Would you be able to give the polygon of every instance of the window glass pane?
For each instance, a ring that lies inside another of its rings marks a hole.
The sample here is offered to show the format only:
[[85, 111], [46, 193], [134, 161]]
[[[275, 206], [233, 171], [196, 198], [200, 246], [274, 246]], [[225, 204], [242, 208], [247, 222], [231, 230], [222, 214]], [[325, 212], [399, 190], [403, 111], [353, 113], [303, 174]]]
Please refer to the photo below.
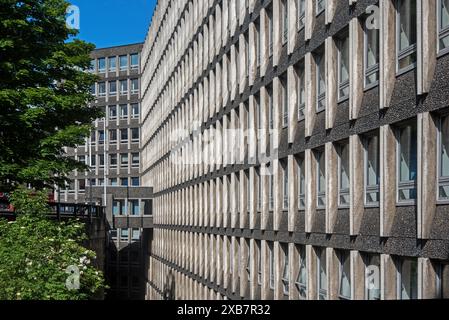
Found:
[[399, 143], [400, 147], [399, 154], [400, 159], [399, 170], [399, 178], [401, 182], [415, 181], [417, 173], [417, 136], [416, 125], [412, 124], [400, 129], [400, 134]]
[[111, 71], [115, 71], [116, 69], [116, 57], [109, 57], [109, 70]]
[[416, 0], [399, 0], [399, 26], [400, 30], [399, 45], [399, 50], [402, 51], [415, 44], [416, 44]]
[[318, 277], [319, 299], [321, 300], [326, 300], [327, 298], [327, 282], [326, 261], [326, 249], [322, 248], [320, 248], [317, 253], [318, 255], [318, 263], [319, 273]]
[[318, 206], [321, 207], [325, 206], [325, 186], [326, 182], [325, 161], [325, 157], [324, 152], [320, 152], [316, 155], [317, 159], [318, 189]]
[[350, 272], [350, 256], [348, 252], [343, 250], [340, 254], [340, 287], [339, 291], [340, 297], [346, 299], [350, 299], [351, 297], [351, 293]]
[[106, 69], [106, 59], [104, 58], [99, 58], [98, 61], [98, 71], [100, 72], [104, 72]]
[[379, 182], [380, 178], [379, 173], [379, 140], [378, 135], [367, 138], [366, 141], [365, 169], [366, 171], [366, 204], [375, 204], [379, 202]]
[[400, 287], [401, 291], [400, 292], [400, 299], [417, 299], [417, 259], [404, 259], [402, 261], [400, 279], [401, 280]]
[[289, 174], [288, 170], [288, 166], [287, 162], [286, 162], [283, 168], [283, 206], [284, 210], [288, 210], [289, 202], [289, 193], [288, 174]]
[[379, 72], [378, 68], [379, 62], [379, 29], [366, 29], [365, 32], [365, 85], [371, 85], [377, 82], [379, 78]]
[[120, 69], [122, 69], [122, 70], [127, 68], [128, 64], [128, 58], [125, 54], [125, 56], [120, 56]]
[[365, 279], [366, 291], [366, 295], [368, 300], [380, 300], [380, 256], [375, 254], [367, 256], [367, 264], [365, 273], [366, 281]]
[[339, 51], [339, 82], [340, 88], [339, 97], [345, 97], [349, 95], [349, 36], [345, 36], [340, 42]]
[[316, 7], [317, 14], [324, 10], [325, 10], [325, 8], [326, 0], [317, 0], [317, 9]]
[[441, 156], [440, 161], [441, 165], [440, 174], [441, 177], [449, 177], [449, 116], [446, 117], [441, 120], [441, 131], [440, 135], [441, 139]]
[[298, 159], [298, 175], [299, 201], [299, 209], [304, 209], [305, 207], [305, 166], [304, 161], [301, 157], [301, 159]]
[[304, 26], [305, 12], [305, 0], [298, 0], [298, 6], [299, 16], [298, 14], [299, 19], [298, 24], [299, 28], [302, 28]]
[[345, 204], [349, 204], [349, 144], [344, 144], [340, 146], [339, 172], [340, 182], [339, 180], [340, 188], [340, 204], [344, 205]]
[[300, 245], [299, 250], [299, 266], [297, 282], [297, 286], [299, 293], [300, 297], [304, 299], [307, 297], [307, 277], [306, 260], [305, 247]]
[[449, 0], [442, 0], [441, 13], [440, 21], [441, 21], [440, 29], [442, 30], [443, 29], [449, 27]]
[[131, 65], [134, 66], [138, 66], [139, 63], [138, 58], [138, 54], [132, 54], [131, 57]]

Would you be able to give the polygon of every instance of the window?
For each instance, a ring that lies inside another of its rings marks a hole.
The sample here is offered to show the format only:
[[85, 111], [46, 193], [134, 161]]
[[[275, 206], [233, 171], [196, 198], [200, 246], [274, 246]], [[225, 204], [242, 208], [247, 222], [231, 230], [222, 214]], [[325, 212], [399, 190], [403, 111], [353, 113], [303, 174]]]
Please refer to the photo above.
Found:
[[139, 177], [131, 177], [131, 186], [135, 186], [136, 187], [140, 186], [140, 181]]
[[111, 106], [107, 107], [109, 108], [109, 119], [112, 120], [116, 119], [117, 117], [117, 107], [115, 106]]
[[113, 144], [117, 143], [117, 130], [115, 129], [110, 129], [109, 132], [109, 139], [111, 144]]
[[139, 167], [140, 162], [140, 158], [139, 153], [132, 153], [132, 167]]
[[[110, 229], [110, 234], [112, 239], [115, 240], [117, 239], [117, 229], [112, 229], [111, 231]], [[116, 260], [114, 259], [110, 258], [112, 259], [110, 260]]]
[[272, 7], [267, 7], [266, 9], [266, 13], [268, 17], [268, 40], [269, 46], [268, 50], [269, 54], [269, 57], [271, 57], [273, 53], [273, 14]]
[[96, 66], [96, 62], [94, 59], [92, 60], [91, 61], [89, 69], [90, 72], [95, 72]]
[[120, 129], [120, 133], [121, 143], [127, 143], [128, 141], [128, 129], [124, 128], [126, 129]]
[[262, 210], [262, 178], [260, 170], [260, 166], [256, 168], [257, 176], [257, 211], [259, 214]]
[[120, 178], [120, 185], [126, 187], [128, 186], [128, 178]]
[[105, 82], [102, 82], [98, 83], [98, 96], [101, 97], [105, 97], [106, 95], [106, 84]]
[[113, 203], [113, 215], [115, 216], [120, 215], [120, 207], [121, 209], [120, 201], [114, 200]]
[[132, 142], [139, 142], [139, 128], [131, 128], [131, 134]]
[[268, 177], [269, 183], [269, 211], [273, 211], [274, 207], [274, 179], [273, 175], [270, 174]]
[[128, 91], [128, 80], [121, 80], [120, 83], [120, 94], [123, 95], [127, 95]]
[[109, 181], [109, 185], [112, 186], [117, 186], [118, 184], [117, 178], [110, 178]]
[[299, 157], [298, 159], [297, 157], [298, 173], [298, 185], [299, 201], [298, 205], [300, 210], [304, 210], [305, 208], [305, 166], [304, 159], [303, 157]]
[[282, 277], [283, 291], [285, 295], [288, 295], [289, 293], [290, 273], [289, 275], [289, 255], [288, 244], [282, 244], [281, 247], [284, 257], [283, 272]]
[[140, 215], [140, 209], [139, 200], [130, 200], [131, 214], [131, 215], [135, 216]]
[[307, 275], [306, 258], [306, 254], [305, 247], [303, 246], [298, 246], [299, 256], [299, 262], [298, 260], [299, 266], [297, 279], [295, 283], [295, 284], [298, 290], [300, 299], [306, 299], [307, 297]]
[[416, 122], [413, 122], [398, 129], [397, 149], [398, 175], [398, 203], [404, 202], [406, 203], [416, 199], [416, 190], [417, 168], [417, 133]]
[[380, 177], [379, 140], [379, 136], [377, 135], [367, 136], [364, 142], [365, 153], [364, 157], [365, 167], [365, 204], [369, 206], [379, 206], [380, 196], [379, 192], [380, 190]]
[[108, 58], [109, 68], [109, 72], [116, 72], [117, 62], [117, 61], [116, 57], [110, 57]]
[[286, 76], [284, 76], [284, 77], [280, 79], [281, 99], [282, 106], [283, 120], [283, 127], [287, 127], [289, 122], [289, 109], [288, 100], [287, 87], [287, 83]]
[[403, 258], [398, 260], [398, 273], [397, 277], [398, 299], [404, 300], [409, 299], [417, 299], [418, 295], [417, 296], [418, 287], [417, 258]]
[[138, 79], [132, 79], [131, 82], [131, 94], [138, 94], [139, 92], [139, 83]]
[[86, 164], [86, 157], [85, 155], [81, 155], [79, 156], [78, 157], [78, 161], [83, 164]]
[[380, 300], [380, 256], [377, 254], [370, 254], [365, 256], [366, 265], [365, 270], [365, 296], [367, 300]]
[[327, 300], [327, 277], [326, 262], [327, 264], [326, 257], [326, 249], [324, 248], [319, 248], [316, 250], [317, 258], [317, 264], [318, 276], [317, 274], [318, 280], [317, 278], [318, 284], [318, 299], [321, 300]]
[[274, 289], [275, 285], [275, 273], [274, 269], [275, 265], [274, 260], [274, 254], [273, 243], [268, 243], [269, 259], [269, 285], [270, 289]]
[[325, 61], [325, 57], [323, 53], [319, 54], [318, 53], [315, 57], [316, 64], [317, 90], [317, 112], [324, 110], [326, 105], [326, 84]]
[[124, 71], [128, 69], [128, 56], [124, 55], [122, 57], [121, 55], [119, 59], [120, 61], [120, 71]]
[[298, 120], [303, 120], [305, 116], [305, 91], [304, 70], [304, 66], [302, 63], [298, 69], [297, 68], [298, 84], [297, 92], [298, 106]]
[[439, 171], [439, 200], [449, 200], [449, 116], [446, 116], [440, 119], [440, 129], [438, 134], [439, 150], [439, 157], [438, 161]]
[[96, 165], [96, 157], [95, 155], [91, 155], [90, 160], [91, 161], [90, 165], [91, 167], [95, 167]]
[[377, 85], [379, 80], [379, 60], [380, 62], [379, 53], [379, 29], [373, 28], [367, 28], [366, 22], [365, 20], [364, 45], [364, 81], [365, 89]]
[[99, 130], [98, 133], [98, 143], [101, 145], [103, 145], [105, 141], [105, 134], [104, 130]]
[[79, 190], [80, 192], [84, 192], [86, 188], [86, 180], [84, 179], [80, 179], [82, 180], [78, 180], [78, 184]]
[[131, 57], [131, 69], [138, 69], [139, 65], [139, 57], [138, 53], [134, 53], [136, 54], [131, 54], [130, 59]]
[[[267, 90], [268, 100], [268, 105], [269, 111], [268, 109], [269, 123], [269, 130], [273, 130], [274, 128], [274, 115], [273, 96], [273, 91], [271, 87], [268, 87]], [[270, 133], [271, 135], [271, 132]]]
[[416, 0], [397, 0], [397, 33], [397, 72], [406, 71], [415, 65], [416, 59], [417, 22]]
[[351, 291], [350, 266], [351, 262], [350, 261], [350, 256], [349, 251], [339, 251], [339, 295], [340, 299], [347, 300], [351, 299]]
[[92, 84], [94, 85], [91, 85], [91, 94], [95, 96], [96, 94], [96, 84]]
[[323, 151], [317, 151], [315, 154], [317, 166], [317, 204], [318, 208], [324, 208], [326, 203], [326, 176], [325, 159], [325, 155]]
[[283, 210], [288, 210], [289, 204], [289, 177], [288, 164], [288, 160], [284, 160], [282, 164], [283, 174]]
[[449, 279], [449, 264], [443, 263], [436, 265], [437, 269], [437, 292], [439, 293], [439, 297], [442, 299], [447, 299], [449, 296], [449, 282], [446, 280]]
[[305, 0], [299, 0], [297, 1], [298, 11], [298, 29], [301, 30], [305, 25]]
[[350, 201], [349, 197], [350, 191], [350, 184], [349, 151], [349, 144], [348, 142], [338, 145], [338, 171], [339, 193], [339, 206], [349, 206]]
[[106, 69], [106, 59], [104, 58], [99, 58], [98, 61], [98, 72], [101, 73], [105, 73]]
[[[129, 230], [127, 229], [121, 229], [121, 231], [120, 236], [122, 241], [128, 241]], [[125, 252], [125, 255], [127, 255], [127, 252]]]
[[110, 82], [109, 83], [109, 95], [116, 95], [117, 91], [117, 85], [116, 81], [112, 81]]
[[256, 243], [257, 255], [257, 273], [258, 273], [257, 277], [257, 281], [258, 285], [261, 285], [262, 283], [262, 267], [261, 248], [261, 244], [260, 240], [256, 240], [255, 243]]
[[104, 168], [105, 164], [105, 158], [104, 154], [100, 154], [99, 156], [98, 154], [99, 160], [99, 166], [100, 168]]
[[104, 183], [104, 178], [99, 178], [98, 181], [98, 186], [104, 186], [105, 182]]
[[338, 40], [338, 83], [339, 87], [338, 96], [340, 100], [345, 99], [349, 97], [349, 62], [350, 64], [349, 57], [349, 36], [348, 31], [346, 31], [342, 38]]
[[[140, 230], [136, 228], [133, 228], [132, 231], [132, 240], [139, 240], [140, 238]], [[133, 261], [136, 261], [134, 258]], [[137, 255], [138, 257], [138, 254]]]
[[438, 20], [439, 40], [439, 49], [440, 51], [449, 49], [449, 0], [437, 0], [439, 1], [438, 10]]
[[96, 186], [96, 179], [94, 178], [90, 179], [89, 178], [89, 183], [90, 187], [95, 186]]
[[129, 161], [129, 157], [127, 153], [123, 153], [120, 155], [120, 159], [121, 167], [128, 167]]
[[137, 104], [132, 104], [131, 106], [132, 118], [139, 118], [140, 111], [139, 110], [139, 105]]
[[246, 249], [246, 265], [245, 269], [247, 276], [247, 280], [250, 281], [251, 281], [251, 262], [250, 247], [250, 243], [248, 239], [246, 241], [245, 239]]
[[123, 119], [128, 119], [128, 106], [126, 105], [120, 105], [120, 118]]
[[316, 15], [318, 15], [325, 10], [326, 2], [326, 0], [316, 0]]
[[113, 167], [117, 167], [117, 154], [111, 154], [109, 155], [110, 161], [110, 166]]
[[282, 26], [283, 34], [282, 41], [284, 45], [287, 42], [288, 38], [288, 7], [287, 0], [283, 0], [282, 2], [281, 0], [282, 12]]

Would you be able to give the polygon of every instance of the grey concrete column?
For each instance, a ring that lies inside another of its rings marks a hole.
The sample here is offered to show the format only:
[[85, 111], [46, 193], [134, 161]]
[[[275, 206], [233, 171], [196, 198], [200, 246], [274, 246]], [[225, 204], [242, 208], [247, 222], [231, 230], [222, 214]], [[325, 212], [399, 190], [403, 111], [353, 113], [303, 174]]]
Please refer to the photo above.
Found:
[[289, 253], [289, 300], [297, 300], [299, 296], [299, 292], [295, 284], [295, 282], [298, 277], [299, 269], [299, 265], [300, 255], [298, 249], [298, 245], [297, 247], [294, 243], [288, 243]]
[[284, 260], [283, 255], [284, 255], [283, 251], [279, 242], [274, 242], [273, 246], [274, 252], [274, 275], [275, 279], [274, 284], [275, 282], [274, 293], [274, 300], [280, 300], [283, 298], [282, 277], [282, 273], [284, 266]]
[[393, 300], [397, 299], [397, 269], [393, 257], [387, 254], [381, 254], [381, 300]]
[[266, 73], [269, 61], [269, 21], [267, 13], [264, 7], [260, 11], [260, 44], [259, 42], [261, 59], [260, 72], [260, 77], [264, 77]]
[[350, 78], [349, 83], [350, 87], [349, 104], [349, 119], [352, 120], [357, 119], [362, 104], [364, 84], [364, 30], [358, 18], [353, 18], [350, 22], [349, 26], [350, 56], [349, 76]]
[[305, 224], [305, 232], [309, 234], [312, 230], [313, 223], [316, 212], [317, 204], [317, 172], [316, 174], [317, 167], [315, 155], [311, 149], [307, 149], [305, 152], [305, 158], [304, 162], [306, 167], [305, 173], [306, 193], [306, 204], [305, 217], [306, 215]]
[[359, 135], [350, 136], [350, 235], [358, 235], [360, 231], [360, 228], [364, 211], [364, 169], [365, 171], [364, 162], [364, 149], [362, 140]]
[[230, 98], [229, 91], [230, 93], [230, 89], [228, 86], [228, 78], [231, 74], [228, 74], [228, 65], [230, 62], [227, 54], [222, 55], [222, 68], [221, 72], [222, 78], [222, 84], [220, 92], [221, 92], [222, 96], [222, 106], [226, 106]]
[[223, 179], [223, 186], [222, 191], [223, 189], [223, 196], [222, 194], [223, 200], [223, 223], [222, 227], [227, 228], [229, 219], [228, 220], [230, 209], [230, 204], [228, 201], [229, 197], [230, 198], [228, 194], [230, 191], [229, 180], [228, 176], [224, 176]]
[[245, 104], [244, 103], [240, 103], [239, 108], [239, 122], [238, 126], [240, 130], [239, 129], [238, 136], [239, 143], [238, 158], [238, 163], [244, 163], [245, 159], [248, 154], [248, 139], [247, 135], [248, 133], [249, 113], [248, 115], [249, 107], [249, 102], [245, 102], [248, 106], [248, 110]]
[[[219, 55], [220, 50], [222, 47], [224, 42], [222, 39], [222, 24], [223, 26], [222, 17], [222, 10], [220, 4], [215, 5], [215, 56]], [[223, 1], [223, 6], [226, 1]]]
[[388, 125], [380, 126], [380, 207], [380, 235], [384, 237], [390, 235], [393, 222], [396, 211], [396, 140], [393, 128]]
[[229, 35], [229, 6], [229, 1], [231, 0], [223, 0], [222, 3], [222, 12], [221, 16], [222, 24], [221, 29], [222, 47], [225, 47], [228, 41]]
[[394, 1], [390, 0], [380, 0], [380, 67], [379, 65], [380, 76], [379, 83], [380, 109], [388, 108], [389, 107], [394, 87], [396, 76], [396, 11], [394, 5]]
[[261, 174], [267, 170], [267, 165], [265, 164], [261, 164], [260, 171], [261, 172], [260, 177], [262, 180], [262, 206], [261, 219], [260, 226], [261, 230], [266, 230], [267, 228], [269, 212], [269, 176], [267, 175], [263, 175]]
[[[289, 66], [287, 73], [287, 89], [289, 112], [288, 140], [289, 143], [293, 143], [295, 138], [297, 128], [298, 118], [298, 95], [299, 93], [297, 89], [299, 80], [298, 76], [295, 70], [294, 66]], [[296, 0], [289, 0], [295, 2], [296, 4]], [[296, 25], [294, 31], [296, 32]]]
[[337, 0], [326, 0], [325, 19], [325, 23], [326, 25], [331, 24], [334, 18], [336, 11], [337, 6], [339, 1]]
[[250, 248], [247, 244], [247, 243], [244, 237], [240, 238], [240, 255], [239, 253], [240, 259], [239, 258], [240, 263], [240, 267], [238, 271], [238, 272], [240, 276], [239, 289], [240, 295], [241, 297], [245, 297], [249, 294], [248, 279], [246, 268], [248, 261], [249, 252]]
[[237, 15], [238, 15], [236, 3], [237, 0], [229, 0], [229, 7], [230, 29], [230, 33], [231, 37], [234, 36], [235, 33], [237, 28]]
[[250, 198], [250, 208], [249, 227], [250, 229], [254, 229], [256, 224], [257, 201], [256, 199], [258, 195], [258, 183], [257, 179], [258, 179], [255, 167], [251, 167], [249, 170], [250, 174], [248, 182], [250, 186], [249, 190], [250, 194], [248, 195]]
[[428, 239], [431, 235], [431, 230], [436, 210], [436, 195], [438, 192], [437, 183], [438, 185], [437, 176], [437, 160], [438, 148], [437, 144], [438, 138], [438, 129], [434, 119], [429, 112], [418, 114], [418, 149], [417, 153], [418, 159], [418, 178], [417, 189], [418, 193], [417, 202], [417, 237], [423, 239]]
[[338, 300], [339, 296], [340, 267], [339, 269], [340, 264], [337, 252], [334, 248], [326, 248], [326, 257], [327, 261], [326, 265], [327, 271], [326, 270], [327, 276], [327, 282], [328, 290], [327, 295], [329, 300]]
[[328, 142], [325, 146], [325, 157], [326, 161], [325, 165], [326, 177], [326, 233], [333, 233], [334, 228], [337, 220], [338, 208], [338, 156], [336, 148], [332, 142]]
[[437, 279], [438, 275], [434, 265], [429, 258], [425, 258], [421, 257], [422, 258], [418, 258], [418, 299], [438, 299], [440, 298], [437, 286]]
[[269, 283], [270, 282], [269, 275], [269, 250], [268, 245], [266, 240], [262, 240], [261, 243], [262, 259], [262, 277], [261, 296], [261, 300], [265, 300], [269, 299], [269, 290], [270, 292]]
[[287, 0], [288, 10], [287, 9], [288, 15], [288, 40], [287, 51], [288, 55], [292, 54], [294, 51], [295, 46], [298, 40], [298, 34], [297, 30], [298, 20], [298, 1], [296, 0]]
[[318, 295], [317, 281], [318, 277], [317, 262], [317, 257], [316, 252], [311, 245], [306, 245], [306, 254], [307, 276], [307, 300], [316, 300]]
[[237, 185], [239, 182], [237, 176], [238, 173], [232, 173], [231, 176], [231, 185], [230, 189], [231, 195], [231, 228], [237, 228], [238, 213], [237, 208], [238, 203], [237, 205], [239, 195], [237, 192], [238, 185]]
[[223, 224], [223, 191], [224, 193], [223, 187], [223, 183], [222, 178], [218, 177], [216, 179], [216, 214], [215, 227], [221, 227]]
[[249, 82], [249, 86], [252, 86], [254, 83], [256, 78], [257, 68], [257, 48], [258, 36], [256, 28], [256, 27], [253, 21], [249, 25], [248, 31], [249, 37], [249, 49], [248, 47], [249, 53], [249, 72], [248, 76]]
[[350, 250], [350, 261], [351, 276], [350, 280], [351, 286], [351, 298], [354, 300], [365, 300], [365, 264], [362, 256], [360, 252], [356, 250]]
[[257, 290], [258, 274], [257, 268], [258, 256], [257, 250], [256, 243], [254, 239], [250, 239], [250, 274], [251, 274], [250, 279], [250, 288], [249, 292], [251, 301], [256, 299]]
[[315, 5], [315, 1], [312, 1], [308, 0], [310, 1], [305, 1], [305, 41], [309, 41], [312, 37], [313, 30], [315, 25], [316, 16], [315, 11], [316, 13]]
[[247, 132], [248, 134], [247, 141], [247, 145], [244, 145], [244, 148], [248, 150], [248, 157], [249, 163], [255, 162], [257, 158], [257, 117], [259, 110], [257, 109], [261, 106], [258, 106], [255, 98], [252, 94], [249, 98], [249, 127]]
[[236, 47], [236, 45], [231, 45], [230, 55], [231, 57], [231, 86], [230, 90], [231, 94], [231, 101], [233, 101], [236, 99], [237, 91], [238, 71], [238, 53]]
[[246, 44], [245, 34], [240, 34], [239, 39], [239, 65], [238, 69], [239, 73], [238, 82], [238, 93], [241, 94], [243, 93], [245, 88], [246, 88], [247, 82], [247, 73], [249, 61], [247, 61], [247, 57], [246, 50], [250, 50], [249, 49]]
[[238, 7], [239, 20], [238, 22], [239, 26], [242, 26], [246, 16], [246, 9], [247, 1], [239, 1], [239, 9]]
[[212, 62], [214, 58], [216, 50], [216, 48], [215, 46], [217, 42], [215, 38], [215, 23], [214, 18], [217, 19], [212, 13], [209, 17], [209, 35], [208, 54], [208, 63]]
[[325, 58], [326, 80], [325, 78], [326, 84], [326, 129], [330, 129], [333, 128], [335, 121], [337, 112], [338, 94], [338, 49], [336, 43], [332, 37], [328, 37], [325, 41]]
[[223, 284], [224, 288], [229, 288], [231, 284], [229, 280], [230, 280], [229, 273], [230, 275], [230, 249], [231, 243], [228, 237], [224, 235], [224, 260], [223, 279]]
[[272, 0], [273, 8], [273, 17], [272, 21], [273, 27], [273, 66], [277, 66], [279, 63], [281, 53], [282, 49], [282, 39], [283, 35], [282, 24], [282, 14], [281, 10], [282, 10], [281, 0]]
[[[313, 54], [309, 52], [305, 56], [305, 93], [306, 97], [305, 116], [305, 137], [309, 137], [312, 136], [313, 130], [315, 124], [316, 112], [316, 75], [316, 66]], [[306, 2], [306, 8], [308, 3], [310, 2]], [[307, 14], [306, 17], [307, 20]]]

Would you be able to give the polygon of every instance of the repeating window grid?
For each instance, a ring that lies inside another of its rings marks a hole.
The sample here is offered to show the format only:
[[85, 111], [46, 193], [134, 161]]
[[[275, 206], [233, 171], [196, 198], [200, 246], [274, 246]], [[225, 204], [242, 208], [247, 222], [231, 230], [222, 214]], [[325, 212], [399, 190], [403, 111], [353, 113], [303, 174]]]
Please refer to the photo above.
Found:
[[[366, 21], [364, 21], [364, 68], [364, 85], [365, 89], [369, 89], [378, 85], [379, 81], [379, 49], [380, 51], [379, 42], [379, 29], [368, 29], [367, 26]], [[374, 52], [371, 52], [371, 58], [374, 58], [374, 63], [370, 63], [370, 40], [372, 40], [375, 45]], [[374, 36], [374, 39], [371, 38]]]
[[[370, 207], [375, 207], [379, 206], [380, 194], [380, 176], [379, 172], [380, 164], [380, 159], [379, 155], [380, 151], [379, 142], [379, 135], [374, 135], [372, 136], [368, 136], [364, 138], [364, 166], [365, 206]], [[374, 184], [370, 182], [371, 178], [374, 174], [376, 180]], [[373, 149], [372, 144], [374, 144], [374, 148]]]
[[437, 162], [439, 191], [437, 195], [439, 202], [445, 203], [449, 203], [449, 140], [448, 136], [449, 132], [449, 115], [444, 116], [439, 119], [438, 141], [438, 153]]
[[300, 30], [304, 28], [305, 24], [305, 0], [297, 0], [298, 12], [298, 30]]
[[[414, 68], [416, 65], [416, 52], [417, 48], [416, 41], [416, 35], [417, 31], [416, 24], [416, 1], [412, 0], [396, 0], [396, 46], [397, 56], [396, 65], [397, 73], [402, 73]], [[410, 34], [409, 36], [404, 33], [408, 30], [402, 30], [402, 22], [409, 24], [408, 27]], [[406, 13], [410, 15], [404, 17], [401, 13], [401, 8], [408, 9], [410, 10]], [[402, 40], [406, 41], [408, 43], [402, 43]], [[404, 38], [400, 37], [404, 34]]]
[[441, 53], [445, 53], [449, 52], [449, 0], [438, 0], [437, 10], [438, 24], [438, 33], [439, 37], [438, 46], [438, 51]]
[[284, 259], [283, 264], [283, 268], [282, 279], [281, 279], [283, 286], [283, 291], [284, 295], [288, 295], [290, 290], [289, 291], [290, 276], [289, 267], [290, 263], [289, 258], [289, 251], [288, 244], [282, 244], [281, 247]]
[[299, 299], [306, 299], [307, 297], [307, 275], [306, 254], [305, 247], [303, 246], [298, 246], [299, 256], [298, 265], [299, 263], [298, 271], [298, 275], [295, 282], [299, 295]]

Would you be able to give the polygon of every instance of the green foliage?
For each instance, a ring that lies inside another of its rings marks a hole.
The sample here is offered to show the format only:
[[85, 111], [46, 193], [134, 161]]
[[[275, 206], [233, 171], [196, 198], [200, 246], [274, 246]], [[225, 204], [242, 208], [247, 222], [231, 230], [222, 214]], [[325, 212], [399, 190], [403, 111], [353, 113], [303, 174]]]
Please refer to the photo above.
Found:
[[0, 0], [0, 151], [0, 191], [9, 191], [22, 184], [29, 184], [36, 188], [51, 187], [55, 184], [62, 185], [65, 181], [65, 175], [75, 169], [86, 168], [74, 160], [64, 156], [63, 147], [72, 147], [80, 144], [89, 133], [92, 121], [103, 115], [99, 109], [90, 105], [93, 98], [89, 91], [97, 76], [84, 71], [89, 68], [91, 59], [89, 55], [95, 46], [78, 40], [66, 41], [76, 35], [76, 31], [66, 28], [65, 13], [68, 3], [64, 0]]
[[[92, 298], [105, 287], [103, 274], [91, 264], [95, 258], [95, 253], [83, 247], [82, 243], [86, 240], [85, 225], [76, 220], [65, 222], [58, 222], [46, 218], [47, 209], [44, 193], [40, 192], [31, 193], [22, 189], [14, 193], [11, 197], [13, 204], [21, 213], [15, 222], [10, 222], [0, 219], [0, 300], [82, 300]], [[80, 272], [80, 290], [69, 290], [66, 286], [66, 281], [70, 275], [65, 271], [70, 265], [78, 268]]]

